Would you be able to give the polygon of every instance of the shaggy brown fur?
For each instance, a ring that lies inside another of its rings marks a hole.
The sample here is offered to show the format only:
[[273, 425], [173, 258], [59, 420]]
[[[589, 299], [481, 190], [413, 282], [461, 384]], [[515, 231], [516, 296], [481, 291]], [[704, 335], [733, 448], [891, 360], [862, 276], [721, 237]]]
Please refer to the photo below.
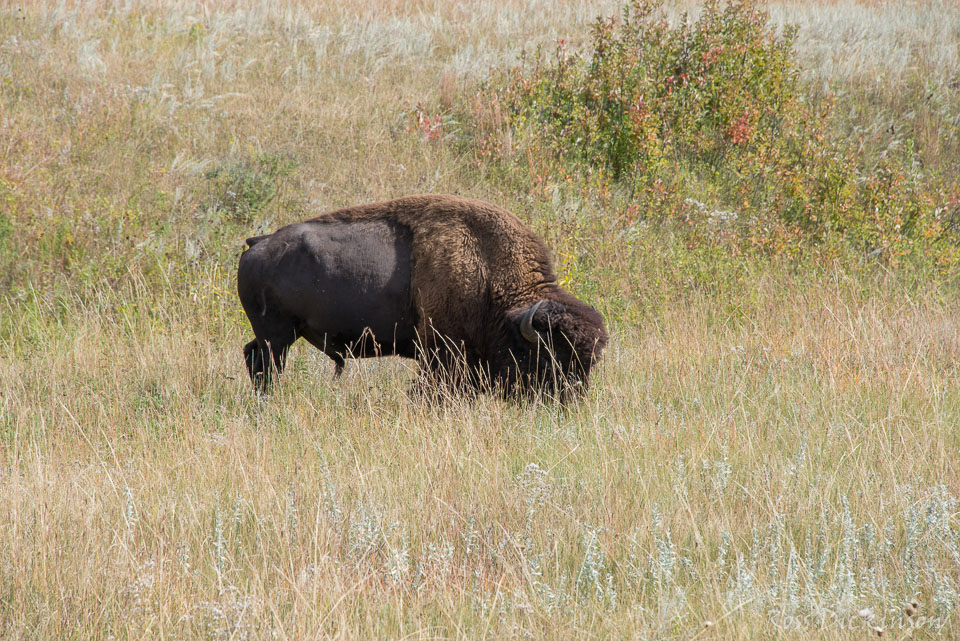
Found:
[[[387, 313], [405, 317], [397, 320], [394, 335], [406, 335], [401, 325], [415, 323], [415, 357], [430, 370], [448, 378], [453, 370], [481, 373], [471, 383], [491, 383], [509, 388], [541, 389], [544, 385], [557, 392], [571, 384], [584, 384], [607, 339], [601, 316], [594, 310], [558, 287], [547, 247], [518, 219], [508, 211], [485, 202], [444, 195], [422, 195], [331, 211], [268, 236], [249, 239], [252, 249], [243, 255], [238, 276], [240, 296], [262, 348], [285, 351], [287, 345], [263, 345], [266, 338], [251, 313], [264, 315], [263, 305], [278, 307], [297, 327], [286, 336], [302, 335], [328, 353], [329, 321], [310, 322], [305, 313], [289, 313], [294, 305], [277, 292], [276, 278], [303, 279], [304, 273], [288, 273], [277, 257], [303, 251], [303, 237], [333, 229], [359, 229], [388, 223], [400, 229], [409, 240], [394, 240], [398, 253], [409, 252], [409, 283], [398, 283], [409, 288], [411, 314], [400, 310]], [[545, 301], [531, 321], [544, 342], [534, 345], [519, 335], [519, 325], [524, 313], [539, 301]], [[409, 346], [396, 339], [389, 346], [378, 336], [375, 350], [362, 349], [360, 355], [395, 353], [410, 357]], [[371, 234], [356, 236], [357, 250], [362, 250]], [[253, 343], [247, 349], [251, 376], [261, 373], [249, 356]], [[363, 281], [369, 268], [356, 268], [351, 274]], [[349, 302], [332, 300], [327, 304], [339, 307]], [[355, 339], [359, 340], [365, 328], [357, 326]]]

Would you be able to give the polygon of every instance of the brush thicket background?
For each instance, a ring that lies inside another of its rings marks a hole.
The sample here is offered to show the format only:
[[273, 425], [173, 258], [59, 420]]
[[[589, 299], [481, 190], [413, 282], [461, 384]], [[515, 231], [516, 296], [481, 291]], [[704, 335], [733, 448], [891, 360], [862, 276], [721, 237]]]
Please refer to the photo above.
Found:
[[[196, 3], [148, 2], [6, 3], [0, 10], [0, 636], [5, 639], [858, 638], [930, 638], [957, 631], [960, 599], [960, 395], [956, 249], [960, 126], [960, 11], [952, 2], [771, 4], [767, 20], [746, 6], [667, 5], [630, 38], [618, 3], [570, 1], [374, 2]], [[266, 400], [252, 394], [239, 349], [252, 336], [235, 294], [235, 268], [244, 238], [331, 208], [427, 191], [483, 198], [514, 211], [550, 243], [564, 284], [605, 313], [613, 339], [586, 399], [569, 407], [478, 399], [425, 406], [406, 397], [413, 365], [394, 359], [352, 362], [338, 382], [326, 357], [297, 344], [280, 388]]]

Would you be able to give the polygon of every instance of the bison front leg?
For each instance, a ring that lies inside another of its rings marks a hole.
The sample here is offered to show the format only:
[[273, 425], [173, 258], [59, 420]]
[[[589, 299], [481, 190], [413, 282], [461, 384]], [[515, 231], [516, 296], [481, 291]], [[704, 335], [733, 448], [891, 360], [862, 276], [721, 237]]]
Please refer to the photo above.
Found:
[[420, 373], [414, 388], [417, 397], [432, 399], [440, 399], [446, 397], [459, 399], [473, 397], [481, 387], [481, 378], [473, 359], [468, 356], [462, 346], [451, 345], [449, 342], [422, 352], [417, 358], [420, 368]]

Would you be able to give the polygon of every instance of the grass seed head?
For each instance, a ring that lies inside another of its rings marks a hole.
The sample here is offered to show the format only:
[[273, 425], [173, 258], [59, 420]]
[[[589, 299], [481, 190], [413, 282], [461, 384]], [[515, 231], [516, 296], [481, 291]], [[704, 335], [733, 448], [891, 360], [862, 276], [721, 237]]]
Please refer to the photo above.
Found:
[[915, 615], [919, 609], [920, 605], [919, 601], [914, 598], [905, 606], [905, 613], [909, 618]]

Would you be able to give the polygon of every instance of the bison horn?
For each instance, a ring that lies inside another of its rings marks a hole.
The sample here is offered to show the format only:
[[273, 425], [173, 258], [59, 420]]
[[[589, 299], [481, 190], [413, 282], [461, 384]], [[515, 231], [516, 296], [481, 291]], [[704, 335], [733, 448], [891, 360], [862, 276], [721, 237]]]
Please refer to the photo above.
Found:
[[524, 315], [520, 324], [520, 330], [523, 337], [528, 341], [532, 343], [537, 343], [539, 339], [539, 334], [532, 326], [532, 320], [538, 308], [545, 302], [541, 300], [530, 307], [530, 308]]

